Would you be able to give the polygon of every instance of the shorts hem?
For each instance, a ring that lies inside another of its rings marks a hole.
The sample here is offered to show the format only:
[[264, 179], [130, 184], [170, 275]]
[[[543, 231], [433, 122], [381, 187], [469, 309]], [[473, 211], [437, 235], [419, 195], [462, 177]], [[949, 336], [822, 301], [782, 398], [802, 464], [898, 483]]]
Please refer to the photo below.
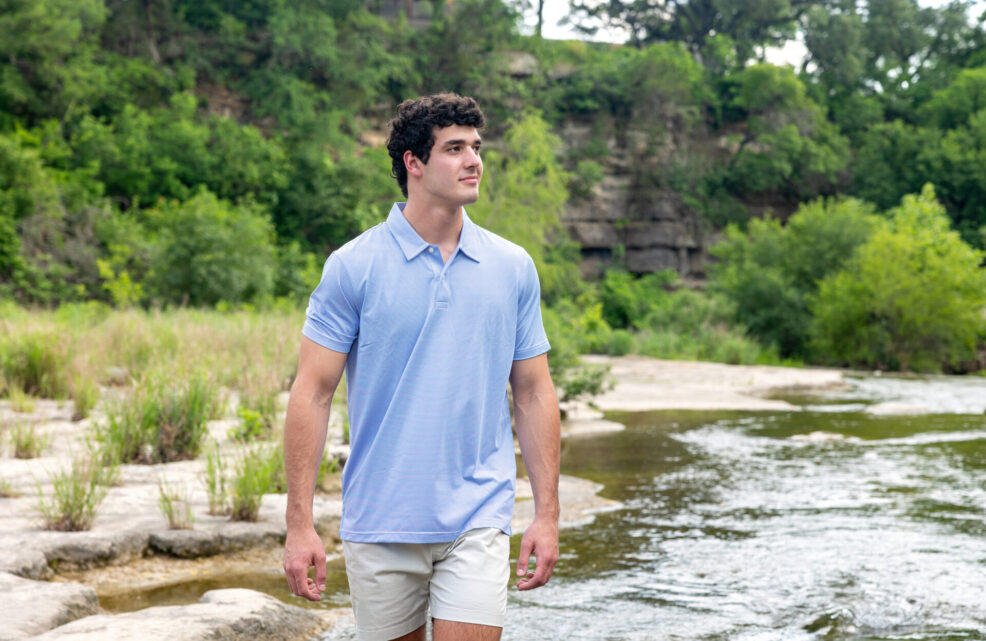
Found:
[[427, 615], [422, 612], [404, 622], [383, 628], [365, 629], [357, 627], [357, 637], [359, 641], [390, 641], [410, 633], [426, 624], [427, 620]]
[[500, 628], [504, 628], [505, 616], [505, 610], [498, 613], [458, 608], [447, 606], [442, 606], [430, 609], [429, 616], [434, 619], [438, 619], [462, 623], [483, 625]]

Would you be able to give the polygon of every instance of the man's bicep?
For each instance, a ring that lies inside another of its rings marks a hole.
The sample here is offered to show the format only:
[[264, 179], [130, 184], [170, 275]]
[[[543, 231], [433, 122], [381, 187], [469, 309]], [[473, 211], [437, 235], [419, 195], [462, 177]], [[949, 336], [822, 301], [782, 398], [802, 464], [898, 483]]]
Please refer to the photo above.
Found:
[[314, 386], [321, 394], [331, 396], [337, 387], [345, 370], [348, 354], [325, 347], [308, 338], [302, 337], [296, 385]]
[[511, 369], [509, 380], [515, 399], [519, 393], [533, 390], [546, 385], [552, 385], [548, 365], [547, 352], [537, 356], [520, 360], [514, 360]]

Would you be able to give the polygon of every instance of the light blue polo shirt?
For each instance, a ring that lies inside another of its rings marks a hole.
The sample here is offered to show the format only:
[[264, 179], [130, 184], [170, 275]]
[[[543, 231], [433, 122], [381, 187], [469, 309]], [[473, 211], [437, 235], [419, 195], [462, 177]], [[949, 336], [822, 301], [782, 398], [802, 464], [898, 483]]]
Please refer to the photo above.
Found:
[[532, 258], [520, 247], [473, 224], [465, 214], [458, 247], [445, 264], [438, 247], [423, 240], [403, 216], [403, 203], [396, 203], [386, 220], [333, 252], [325, 263], [321, 281], [310, 298], [303, 334], [320, 345], [349, 355], [346, 364], [351, 453], [343, 472], [343, 512], [339, 536], [347, 541], [427, 543], [451, 541], [469, 529], [492, 526], [510, 534], [516, 475], [514, 447], [506, 389], [513, 361], [535, 357], [550, 349], [541, 320], [539, 282]]

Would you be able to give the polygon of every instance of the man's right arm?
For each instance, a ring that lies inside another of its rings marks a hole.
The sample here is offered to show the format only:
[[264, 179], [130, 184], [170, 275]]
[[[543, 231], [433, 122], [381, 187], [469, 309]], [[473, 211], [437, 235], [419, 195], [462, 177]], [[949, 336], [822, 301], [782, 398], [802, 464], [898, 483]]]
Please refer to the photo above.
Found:
[[[347, 355], [321, 346], [303, 336], [300, 352], [297, 376], [292, 386], [288, 406], [284, 432], [285, 465], [288, 490], [286, 515], [287, 533], [284, 557], [284, 568], [289, 586], [293, 594], [317, 601], [325, 588], [326, 572], [324, 547], [314, 528], [313, 503], [317, 472], [324, 448], [330, 407], [334, 393], [344, 372]], [[315, 580], [307, 579], [308, 568], [315, 566]]]

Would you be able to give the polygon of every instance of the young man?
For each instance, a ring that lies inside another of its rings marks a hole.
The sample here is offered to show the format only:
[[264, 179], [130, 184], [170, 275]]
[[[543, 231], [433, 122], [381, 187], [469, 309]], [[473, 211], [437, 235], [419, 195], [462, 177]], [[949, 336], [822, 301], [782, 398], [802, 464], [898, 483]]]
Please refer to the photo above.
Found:
[[[340, 528], [359, 639], [371, 641], [424, 640], [426, 615], [432, 616], [434, 641], [495, 641], [501, 637], [509, 573], [509, 539], [516, 471], [506, 384], [512, 389], [517, 437], [533, 489], [536, 517], [524, 534], [517, 565], [518, 590], [534, 589], [547, 583], [558, 557], [559, 412], [547, 364], [548, 343], [541, 322], [539, 284], [533, 262], [523, 249], [471, 223], [462, 206], [477, 202], [483, 170], [479, 132], [486, 120], [474, 100], [452, 94], [439, 94], [400, 104], [387, 141], [394, 174], [408, 202], [394, 204], [387, 219], [331, 254], [309, 304], [296, 379], [291, 392], [285, 429], [288, 500], [284, 569], [293, 594], [318, 601], [325, 582], [325, 552], [313, 526], [312, 501], [332, 396], [344, 370], [347, 374], [351, 453], [343, 474], [343, 513]], [[306, 573], [314, 565], [314, 582]]]

